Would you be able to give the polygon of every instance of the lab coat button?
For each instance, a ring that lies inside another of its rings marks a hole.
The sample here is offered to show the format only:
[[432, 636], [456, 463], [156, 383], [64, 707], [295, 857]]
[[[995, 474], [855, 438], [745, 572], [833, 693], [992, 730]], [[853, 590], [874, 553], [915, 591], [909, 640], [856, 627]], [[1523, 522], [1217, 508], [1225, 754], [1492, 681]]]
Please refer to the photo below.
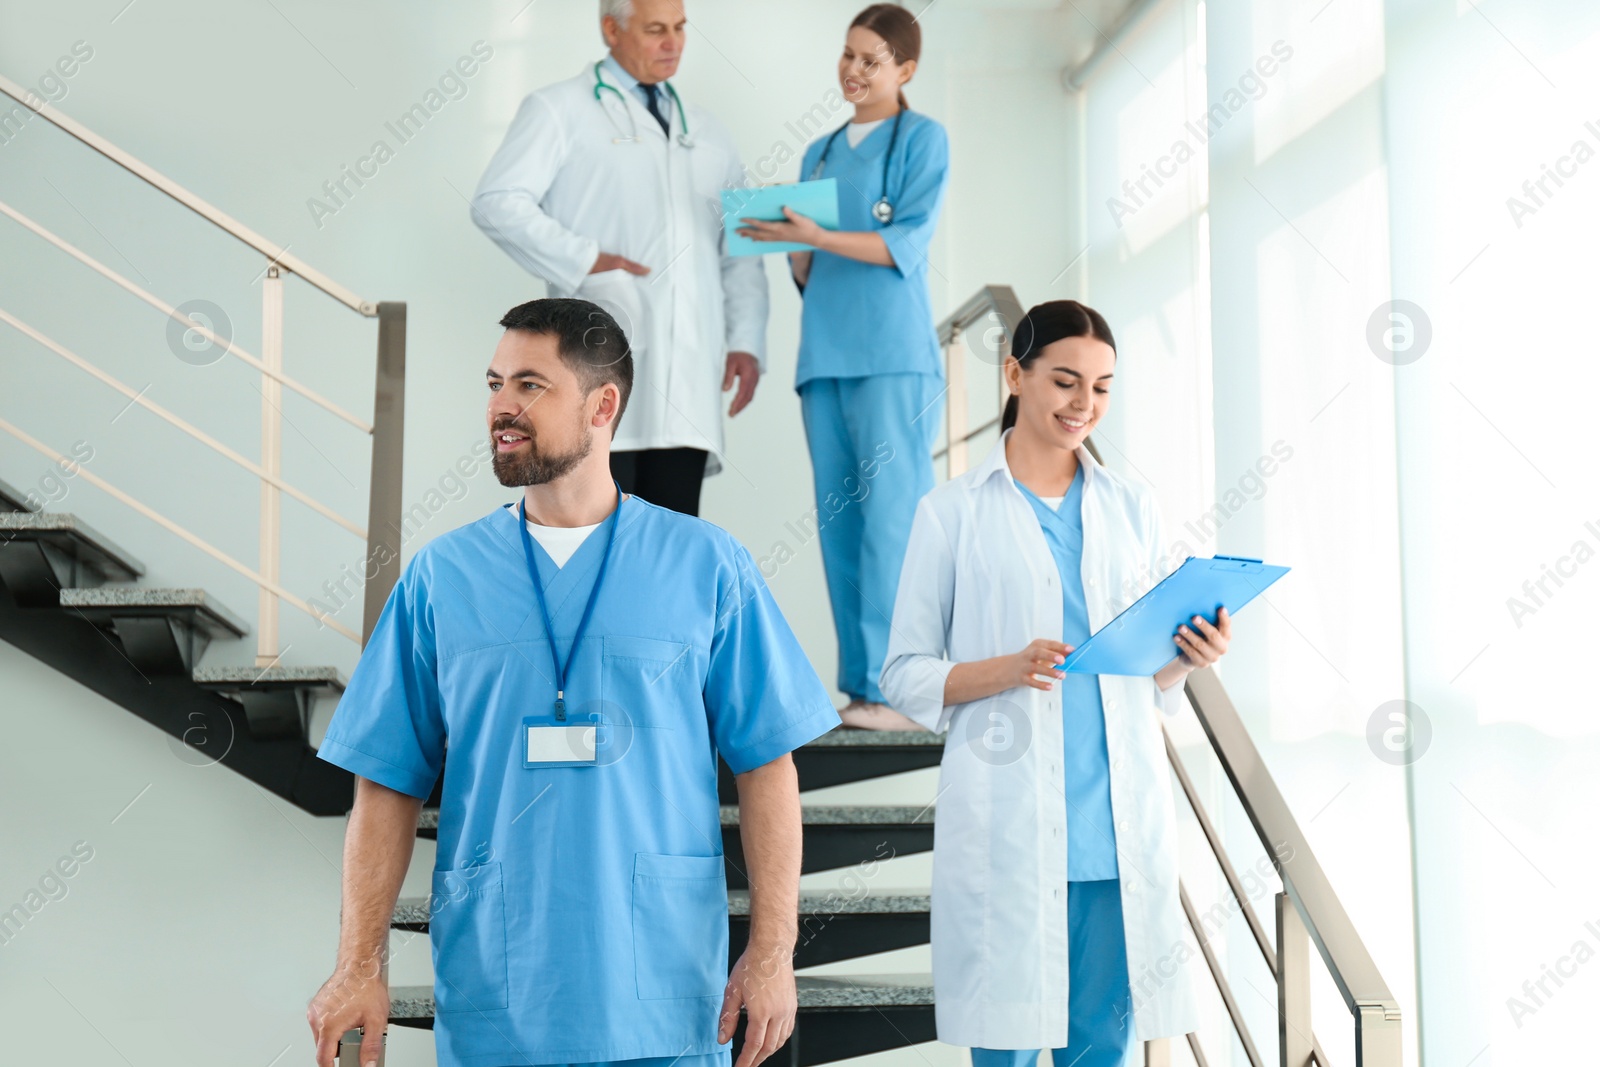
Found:
[[1106, 706], [1108, 710], [1113, 710], [1117, 707], [1117, 703], [1115, 699], [1111, 699], [1107, 701]]
[[1128, 831], [1130, 823], [1126, 820], [1122, 820], [1117, 825], [1118, 831]]
[[1122, 761], [1119, 759], [1114, 759], [1111, 763], [1111, 767], [1114, 771], [1120, 769], [1122, 765]]
[[1090, 587], [1095, 587], [1097, 583], [1094, 578], [1090, 578], [1088, 583]]

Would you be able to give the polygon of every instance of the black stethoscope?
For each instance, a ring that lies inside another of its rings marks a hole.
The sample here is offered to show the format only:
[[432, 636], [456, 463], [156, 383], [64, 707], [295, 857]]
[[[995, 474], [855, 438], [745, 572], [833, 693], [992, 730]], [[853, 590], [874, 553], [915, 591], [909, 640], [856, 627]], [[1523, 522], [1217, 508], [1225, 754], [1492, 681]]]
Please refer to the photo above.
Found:
[[[871, 209], [872, 215], [880, 222], [886, 225], [893, 221], [894, 210], [887, 193], [890, 161], [897, 141], [901, 120], [907, 109], [902, 107], [896, 114], [893, 124], [890, 143], [884, 157], [882, 180], [883, 194]], [[846, 123], [829, 136], [810, 176], [812, 181], [820, 177], [833, 142], [851, 123]]]

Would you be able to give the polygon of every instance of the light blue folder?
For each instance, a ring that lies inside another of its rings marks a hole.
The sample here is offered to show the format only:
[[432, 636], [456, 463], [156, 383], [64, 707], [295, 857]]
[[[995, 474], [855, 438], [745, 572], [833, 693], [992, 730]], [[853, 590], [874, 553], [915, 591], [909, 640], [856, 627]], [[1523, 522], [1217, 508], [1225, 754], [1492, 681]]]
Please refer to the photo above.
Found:
[[1189, 557], [1183, 565], [1076, 648], [1057, 669], [1088, 674], [1151, 676], [1179, 653], [1173, 638], [1180, 625], [1189, 625], [1196, 614], [1214, 623], [1218, 606], [1225, 606], [1231, 617], [1291, 569], [1265, 564], [1260, 560], [1219, 555], [1213, 558]]
[[791, 242], [757, 242], [735, 233], [743, 225], [740, 218], [753, 218], [765, 221], [780, 221], [786, 218], [781, 209], [786, 206], [812, 219], [826, 229], [837, 230], [839, 226], [837, 179], [826, 179], [751, 188], [725, 189], [721, 193], [727, 252], [731, 255], [757, 255], [776, 252], [809, 251], [812, 246]]

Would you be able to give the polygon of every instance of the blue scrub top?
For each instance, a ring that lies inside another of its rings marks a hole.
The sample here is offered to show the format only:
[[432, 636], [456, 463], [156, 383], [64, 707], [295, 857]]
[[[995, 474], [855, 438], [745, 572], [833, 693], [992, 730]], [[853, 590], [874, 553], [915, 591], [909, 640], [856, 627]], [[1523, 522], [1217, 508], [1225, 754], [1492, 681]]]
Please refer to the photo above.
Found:
[[[1068, 836], [1068, 879], [1076, 882], [1118, 878], [1106, 731], [1098, 676], [1070, 672], [1059, 681], [1064, 727], [1064, 788], [1066, 796]], [[1019, 482], [1015, 482], [1036, 513], [1060, 574], [1064, 605], [1062, 641], [1075, 649], [1091, 635], [1081, 574], [1083, 539], [1081, 512], [1084, 473], [1081, 463], [1059, 508], [1052, 508]]]
[[[852, 149], [844, 132], [833, 139], [821, 177], [838, 180], [841, 231], [880, 231], [896, 265], [888, 268], [821, 251], [814, 251], [803, 300], [796, 389], [812, 378], [912, 372], [943, 376], [943, 365], [935, 331], [928, 285], [928, 251], [948, 180], [948, 138], [942, 125], [923, 114], [904, 110], [898, 141], [889, 163], [887, 188], [895, 216], [887, 226], [870, 213], [884, 191], [884, 155], [888, 150], [895, 118], [887, 118]], [[800, 177], [809, 180], [828, 138], [826, 134], [806, 147]]]
[[[438, 1061], [446, 1067], [588, 1062], [720, 1052], [715, 1033], [727, 974], [728, 922], [716, 763], [719, 754], [736, 775], [763, 765], [839, 725], [838, 714], [744, 546], [710, 523], [629, 497], [620, 502], [612, 554], [587, 632], [572, 660], [566, 687], [567, 724], [598, 724], [596, 763], [525, 765], [525, 721], [557, 726], [552, 655], [527, 568], [514, 511], [503, 507], [424, 546], [404, 568], [344, 693], [318, 755], [357, 774], [418, 798], [431, 793], [448, 743], [431, 893]], [[606, 546], [602, 525], [560, 569], [534, 544], [559, 653], [569, 650]]]

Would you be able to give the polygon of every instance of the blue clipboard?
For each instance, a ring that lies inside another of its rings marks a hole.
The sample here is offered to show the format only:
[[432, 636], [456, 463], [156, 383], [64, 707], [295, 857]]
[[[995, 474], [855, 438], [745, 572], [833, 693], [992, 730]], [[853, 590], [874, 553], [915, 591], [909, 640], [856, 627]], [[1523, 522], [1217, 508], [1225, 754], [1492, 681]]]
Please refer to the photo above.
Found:
[[1233, 616], [1291, 568], [1264, 564], [1261, 560], [1220, 555], [1213, 558], [1191, 557], [1132, 605], [1075, 649], [1057, 669], [1078, 673], [1116, 675], [1151, 676], [1178, 654], [1172, 637], [1197, 614], [1214, 621], [1219, 604]]
[[750, 188], [723, 189], [721, 195], [727, 254], [733, 255], [758, 255], [777, 252], [810, 251], [811, 246], [793, 242], [756, 242], [739, 234], [735, 231], [742, 226], [740, 218], [753, 218], [765, 221], [780, 221], [786, 218], [781, 208], [787, 206], [812, 219], [827, 230], [838, 230], [839, 215], [837, 179], [827, 178], [818, 180]]

